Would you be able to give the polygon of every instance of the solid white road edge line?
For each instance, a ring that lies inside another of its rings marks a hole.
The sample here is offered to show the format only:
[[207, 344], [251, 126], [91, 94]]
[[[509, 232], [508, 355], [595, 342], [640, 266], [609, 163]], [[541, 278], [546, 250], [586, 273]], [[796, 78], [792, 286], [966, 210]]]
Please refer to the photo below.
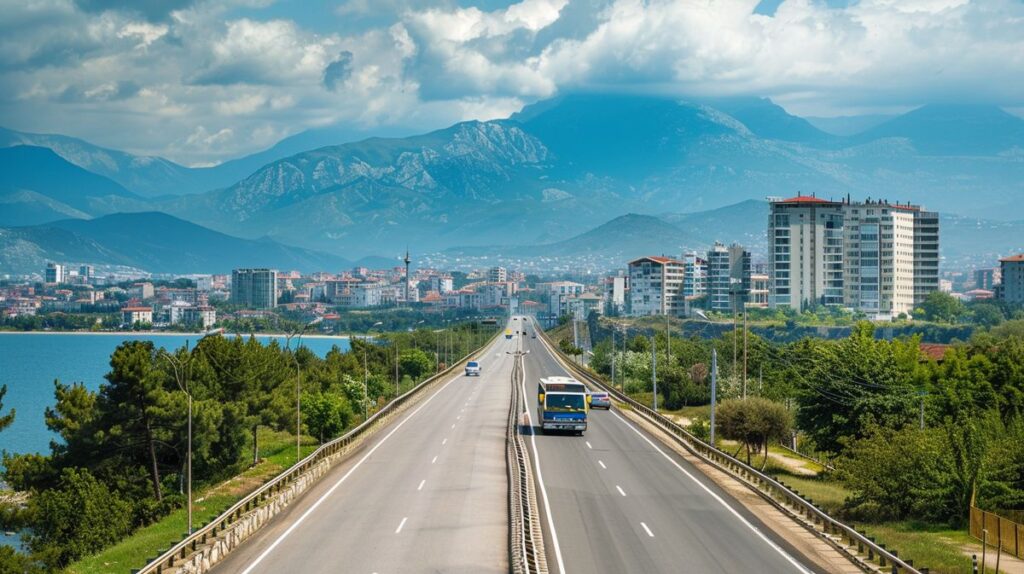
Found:
[[[541, 489], [542, 498], [555, 552], [556, 560], [560, 574], [565, 574], [565, 568], [556, 530], [554, 524], [550, 505], [545, 485], [543, 481], [543, 477], [539, 460], [539, 453], [536, 446], [536, 435], [533, 431], [533, 425], [529, 407], [526, 408], [527, 421], [531, 428], [531, 441], [534, 458], [534, 466], [537, 472], [537, 479]], [[522, 389], [524, 396], [529, 396], [526, 392], [525, 382], [526, 378], [526, 364], [524, 359], [523, 364], [523, 375]]]
[[460, 378], [454, 377], [426, 399], [423, 403], [402, 420], [385, 436], [375, 445], [325, 493], [308, 509], [283, 533], [242, 572], [242, 574], [249, 574], [283, 541], [337, 489], [353, 473], [382, 445], [406, 423], [425, 407], [437, 396], [451, 384]]
[[631, 423], [613, 411], [612, 413], [615, 417], [639, 436], [681, 472], [688, 477], [705, 491], [774, 550], [804, 574], [813, 574], [806, 568], [762, 532], [737, 511], [728, 503], [695, 476], [684, 468], [649, 439]]

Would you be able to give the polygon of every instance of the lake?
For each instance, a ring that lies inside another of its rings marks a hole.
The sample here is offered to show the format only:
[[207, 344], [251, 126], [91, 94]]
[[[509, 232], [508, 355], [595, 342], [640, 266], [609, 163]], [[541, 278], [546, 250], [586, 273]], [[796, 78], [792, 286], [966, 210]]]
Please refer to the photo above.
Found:
[[[96, 390], [105, 381], [103, 377], [109, 370], [109, 358], [117, 346], [124, 340], [147, 340], [170, 350], [181, 347], [187, 341], [193, 346], [202, 335], [128, 334], [44, 333], [0, 333], [0, 385], [6, 384], [8, 391], [3, 401], [5, 414], [12, 407], [17, 411], [14, 423], [0, 434], [0, 450], [11, 452], [49, 452], [49, 441], [56, 436], [45, 428], [44, 410], [54, 404], [53, 381], [58, 378], [62, 383], [81, 382], [91, 390]], [[304, 337], [301, 344], [322, 358], [336, 344], [342, 351], [349, 348], [349, 339], [340, 337]], [[263, 344], [275, 339], [284, 346], [284, 337], [256, 335]]]

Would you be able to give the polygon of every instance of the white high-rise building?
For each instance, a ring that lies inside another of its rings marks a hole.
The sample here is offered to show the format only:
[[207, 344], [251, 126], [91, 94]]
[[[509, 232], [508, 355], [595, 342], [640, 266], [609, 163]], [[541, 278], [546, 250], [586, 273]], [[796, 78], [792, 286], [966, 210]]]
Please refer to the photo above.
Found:
[[508, 281], [507, 276], [508, 276], [506, 268], [500, 266], [496, 266], [488, 269], [488, 282], [493, 283], [503, 283]]
[[891, 318], [910, 311], [932, 292], [938, 290], [938, 214], [922, 210], [919, 206], [870, 201], [859, 203], [829, 201], [811, 196], [800, 196], [789, 199], [772, 201], [768, 229], [769, 250], [770, 306], [801, 310], [817, 305], [842, 305], [877, 318]]
[[750, 253], [744, 249], [741, 245], [733, 244], [727, 247], [723, 244], [717, 242], [707, 253], [707, 276], [708, 308], [714, 311], [725, 313], [735, 313], [741, 310], [746, 300], [746, 296], [750, 289]]

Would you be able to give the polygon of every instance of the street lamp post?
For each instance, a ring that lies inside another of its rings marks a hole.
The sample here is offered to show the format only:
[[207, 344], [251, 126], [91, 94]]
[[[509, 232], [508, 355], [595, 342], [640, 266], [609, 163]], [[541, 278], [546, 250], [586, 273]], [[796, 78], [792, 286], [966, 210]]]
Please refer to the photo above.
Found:
[[657, 412], [657, 397], [658, 395], [656, 373], [656, 342], [653, 333], [651, 338], [652, 348], [652, 380], [653, 394], [652, 398], [654, 411]]
[[296, 342], [296, 350], [292, 353], [292, 357], [295, 363], [297, 376], [296, 381], [296, 463], [301, 459], [301, 367], [297, 357], [297, 353], [298, 349], [301, 345], [301, 338], [308, 328], [319, 323], [323, 317], [318, 317], [305, 324], [298, 333], [292, 332], [286, 338], [286, 348], [290, 349], [290, 345], [291, 339], [297, 335]]

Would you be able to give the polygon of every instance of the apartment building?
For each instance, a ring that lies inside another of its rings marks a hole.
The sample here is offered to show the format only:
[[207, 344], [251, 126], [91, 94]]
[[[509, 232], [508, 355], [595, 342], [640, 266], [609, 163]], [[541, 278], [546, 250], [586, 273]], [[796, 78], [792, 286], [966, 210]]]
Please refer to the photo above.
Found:
[[262, 268], [254, 269], [236, 269], [232, 272], [231, 295], [231, 302], [252, 309], [273, 309], [277, 303], [277, 270]]
[[708, 266], [707, 260], [702, 258], [695, 252], [691, 251], [683, 254], [682, 259], [684, 266], [684, 274], [683, 279], [682, 294], [686, 301], [693, 301], [707, 295], [707, 288]]
[[772, 201], [768, 225], [770, 294], [769, 306], [801, 310], [817, 305], [842, 305], [877, 318], [891, 318], [903, 313], [909, 313], [931, 293], [938, 290], [939, 236], [938, 213], [923, 210], [920, 206], [868, 200], [864, 202], [832, 201], [810, 196], [799, 196], [789, 199]]
[[661, 256], [647, 256], [630, 261], [628, 265], [629, 289], [629, 303], [630, 313], [635, 316], [650, 315], [681, 315], [685, 307], [683, 292], [685, 265], [683, 261]]
[[1020, 304], [1024, 304], [1024, 254], [1020, 254], [1000, 259], [1000, 266], [1002, 282], [1000, 289], [1001, 299], [1007, 302]]
[[626, 312], [626, 299], [628, 291], [628, 276], [620, 274], [620, 275], [606, 277], [603, 284], [604, 288], [604, 297], [605, 313], [612, 315], [620, 315]]
[[500, 266], [496, 266], [489, 269], [487, 275], [487, 281], [491, 283], [503, 283], [508, 281], [508, 274], [506, 268]]
[[756, 308], [768, 308], [769, 304], [769, 274], [750, 274], [750, 290], [747, 299], [746, 306]]
[[65, 266], [57, 263], [48, 263], [44, 275], [45, 282], [49, 284], [57, 284], [64, 283], [66, 279], [65, 274]]
[[717, 241], [707, 254], [707, 278], [708, 308], [713, 311], [724, 313], [736, 313], [741, 311], [750, 291], [751, 271], [751, 255], [741, 245], [733, 244], [728, 247]]

